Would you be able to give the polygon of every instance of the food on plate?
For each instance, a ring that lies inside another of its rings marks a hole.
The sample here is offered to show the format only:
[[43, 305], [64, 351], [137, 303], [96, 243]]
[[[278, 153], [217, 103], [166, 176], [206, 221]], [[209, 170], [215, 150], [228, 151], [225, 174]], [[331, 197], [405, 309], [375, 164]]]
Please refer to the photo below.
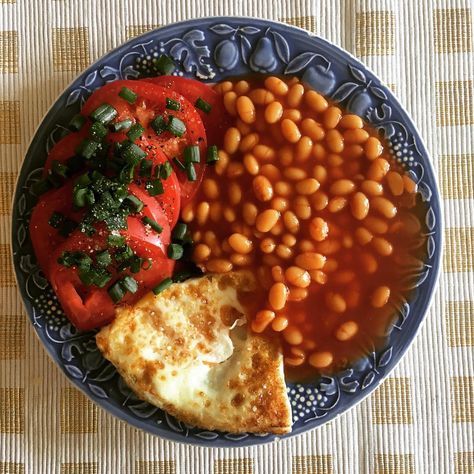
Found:
[[282, 355], [277, 337], [269, 339], [250, 330], [247, 320], [250, 316], [242, 302], [251, 297], [256, 288], [255, 278], [249, 272], [231, 272], [224, 275], [210, 275], [173, 285], [156, 296], [152, 292], [133, 305], [119, 308], [115, 320], [96, 335], [97, 345], [104, 356], [113, 363], [127, 383], [139, 397], [163, 409], [187, 423], [211, 430], [238, 432], [268, 432], [280, 434], [291, 431], [291, 411], [284, 378]]
[[426, 230], [421, 218], [425, 206], [415, 183], [397, 160], [379, 133], [358, 116], [329, 101], [295, 77], [255, 76], [220, 82], [212, 87], [192, 79], [166, 75], [142, 80], [111, 82], [93, 92], [69, 125], [70, 132], [53, 146], [46, 160], [43, 177], [33, 190], [39, 197], [30, 219], [30, 235], [39, 265], [50, 282], [68, 318], [80, 331], [101, 328], [96, 341], [104, 356], [113, 363], [137, 395], [189, 423], [211, 430], [285, 433], [291, 429], [291, 416], [283, 376], [299, 379], [344, 369], [357, 359], [383, 345], [396, 317], [424, 267]]
[[253, 314], [252, 328], [256, 333], [279, 334], [282, 341], [288, 375], [301, 379], [319, 373], [329, 373], [348, 367], [352, 361], [382, 346], [397, 314], [422, 270], [426, 249], [426, 231], [424, 223], [418, 216], [425, 215], [424, 205], [415, 183], [397, 161], [380, 134], [361, 118], [333, 103], [295, 78], [253, 76], [245, 80], [224, 81], [215, 86], [232, 121], [225, 132], [217, 163], [207, 170], [197, 194], [181, 211], [181, 218], [190, 227], [194, 244], [193, 259], [204, 272], [226, 273], [238, 269], [250, 270], [257, 275], [261, 290], [254, 295], [260, 303]]

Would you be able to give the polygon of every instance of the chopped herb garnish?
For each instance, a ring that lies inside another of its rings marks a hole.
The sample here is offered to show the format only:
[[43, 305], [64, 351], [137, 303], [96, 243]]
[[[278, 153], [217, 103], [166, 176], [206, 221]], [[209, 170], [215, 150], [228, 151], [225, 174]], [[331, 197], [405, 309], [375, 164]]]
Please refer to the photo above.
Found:
[[160, 293], [168, 288], [172, 285], [173, 281], [171, 278], [166, 278], [163, 280], [152, 290], [155, 295], [159, 294]]
[[139, 147], [139, 146], [134, 143], [129, 143], [120, 149], [120, 154], [123, 159], [128, 163], [132, 165], [136, 165], [143, 159], [146, 157], [146, 152]]
[[150, 125], [155, 132], [155, 133], [159, 135], [164, 132], [167, 128], [167, 125], [163, 115], [158, 115], [151, 121]]
[[58, 263], [66, 267], [75, 267], [81, 270], [88, 270], [92, 264], [92, 260], [89, 256], [82, 252], [78, 251], [64, 251], [58, 259]]
[[207, 152], [207, 161], [206, 159], [207, 164], [213, 164], [219, 161], [218, 149], [216, 145], [212, 145], [208, 147]]
[[106, 126], [108, 124], [117, 116], [118, 112], [110, 105], [105, 103], [101, 105], [91, 113], [90, 118], [95, 121], [99, 122]]
[[127, 275], [121, 280], [121, 284], [123, 288], [127, 291], [132, 293], [136, 293], [138, 289], [138, 282], [132, 277]]
[[133, 181], [135, 170], [135, 166], [130, 165], [125, 165], [119, 172], [119, 174], [118, 178], [121, 183], [126, 184], [130, 183]]
[[172, 174], [173, 170], [171, 163], [169, 161], [165, 161], [162, 165], [160, 171], [160, 178], [165, 180]]
[[172, 160], [174, 164], [175, 164], [177, 168], [183, 171], [185, 171], [186, 168], [184, 164], [176, 157], [175, 156]]
[[180, 222], [178, 222], [174, 228], [172, 234], [173, 241], [174, 240], [181, 241], [185, 238], [188, 228], [187, 229], [187, 224]]
[[179, 111], [181, 107], [179, 102], [169, 98], [166, 98], [166, 108], [171, 110], [178, 111]]
[[88, 160], [92, 158], [100, 148], [100, 143], [89, 138], [85, 138], [81, 143], [76, 150], [77, 154]]
[[127, 261], [133, 257], [134, 257], [134, 253], [132, 249], [127, 245], [124, 246], [124, 247], [120, 249], [121, 250], [116, 253], [115, 254], [115, 259], [119, 262], [123, 262]]
[[67, 165], [64, 164], [57, 160], [53, 160], [51, 169], [52, 173], [59, 177], [66, 178], [68, 174], [69, 170]]
[[120, 91], [118, 95], [125, 100], [131, 104], [135, 103], [135, 102], [137, 98], [137, 94], [130, 89], [126, 87], [123, 87]]
[[209, 114], [212, 109], [212, 106], [207, 102], [200, 97], [196, 100], [195, 104], [195, 107], [201, 110], [207, 114]]
[[177, 260], [181, 259], [183, 255], [184, 251], [182, 245], [175, 243], [171, 243], [168, 247], [167, 254], [170, 259]]
[[144, 207], [144, 203], [134, 195], [127, 195], [124, 200], [124, 203], [129, 206], [132, 210], [136, 212], [140, 212]]
[[117, 122], [111, 124], [110, 127], [113, 132], [117, 132], [129, 129], [132, 126], [133, 122], [131, 119], [124, 119], [123, 121]]
[[156, 179], [154, 180], [148, 181], [145, 186], [145, 188], [150, 196], [155, 196], [160, 195], [164, 193], [164, 190], [163, 185], [160, 179]]
[[126, 291], [122, 286], [120, 281], [118, 281], [112, 285], [108, 290], [109, 295], [114, 303], [118, 303], [125, 295]]
[[96, 254], [96, 261], [97, 265], [104, 268], [108, 266], [112, 263], [112, 258], [108, 250], [104, 250]]
[[52, 227], [56, 229], [57, 229], [61, 226], [64, 221], [64, 216], [60, 213], [54, 211], [48, 221], [48, 224]]
[[140, 162], [139, 176], [143, 177], [151, 177], [153, 162], [150, 160], [145, 159]]
[[91, 126], [89, 131], [90, 137], [94, 140], [98, 142], [102, 141], [106, 136], [108, 132], [106, 127], [100, 122], [94, 122]]
[[160, 55], [160, 57], [155, 61], [153, 61], [155, 68], [163, 75], [169, 75], [175, 70], [176, 66], [172, 59], [169, 57], [165, 55]]
[[127, 134], [128, 137], [132, 142], [136, 140], [143, 134], [144, 130], [143, 126], [138, 123], [135, 123], [130, 129]]
[[170, 114], [169, 119], [167, 126], [168, 131], [174, 135], [178, 137], [181, 137], [186, 131], [186, 127], [184, 123], [178, 118]]
[[124, 236], [119, 235], [115, 234], [110, 234], [107, 239], [107, 242], [109, 246], [114, 247], [120, 247], [124, 245], [126, 240]]
[[152, 219], [147, 216], [144, 216], [142, 220], [144, 224], [150, 226], [152, 229], [158, 233], [160, 233], [163, 231], [163, 227], [156, 222], [156, 221]]
[[200, 153], [199, 146], [197, 145], [189, 145], [191, 146], [186, 146], [184, 150], [184, 156], [185, 164], [192, 163], [199, 163], [200, 161]]
[[79, 187], [74, 189], [73, 194], [73, 202], [75, 206], [80, 208], [94, 204], [95, 198], [93, 191], [91, 189]]
[[83, 115], [79, 114], [76, 114], [70, 121], [68, 125], [68, 128], [73, 131], [79, 131], [85, 123], [86, 119]]
[[186, 166], [186, 171], [187, 177], [189, 181], [196, 181], [197, 177], [197, 175], [193, 163], [187, 163]]

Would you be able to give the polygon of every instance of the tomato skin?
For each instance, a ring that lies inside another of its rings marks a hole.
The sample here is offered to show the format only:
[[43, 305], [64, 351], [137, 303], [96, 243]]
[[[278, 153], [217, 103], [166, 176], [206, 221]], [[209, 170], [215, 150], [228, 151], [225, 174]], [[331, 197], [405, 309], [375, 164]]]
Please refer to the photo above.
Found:
[[224, 134], [230, 123], [230, 118], [225, 109], [223, 103], [221, 96], [214, 91], [209, 85], [193, 79], [176, 76], [166, 75], [143, 79], [143, 81], [161, 86], [168, 90], [174, 91], [180, 94], [188, 100], [191, 104], [195, 105], [197, 100], [201, 98], [212, 106], [209, 115], [200, 109], [196, 108], [204, 124], [209, 145], [210, 144], [221, 146]]
[[73, 186], [72, 182], [68, 182], [62, 187], [58, 189], [53, 189], [42, 195], [33, 210], [30, 218], [29, 231], [34, 251], [39, 265], [44, 274], [48, 277], [51, 252], [57, 247], [67, 239], [60, 234], [59, 230], [52, 227], [48, 222], [54, 211], [58, 212], [74, 220], [80, 220], [81, 213], [73, 211], [72, 204], [72, 192]]
[[[113, 283], [117, 276], [116, 272], [112, 271], [113, 278], [105, 288], [87, 287], [81, 281], [76, 269], [66, 267], [58, 263], [59, 258], [66, 250], [83, 251], [87, 253], [101, 250], [107, 247], [106, 240], [107, 233], [102, 230], [90, 237], [76, 231], [61, 245], [53, 253], [50, 268], [49, 279], [66, 315], [76, 328], [82, 331], [94, 329], [109, 323], [114, 319], [116, 306], [110, 297], [107, 290]], [[128, 273], [136, 279], [139, 285], [138, 291], [134, 294], [128, 293], [119, 304], [132, 304], [161, 281], [172, 274], [174, 263], [166, 257], [161, 248], [146, 240], [142, 240], [145, 233], [136, 230], [144, 224], [137, 218], [129, 218], [130, 232], [126, 233], [127, 243], [138, 256], [151, 259], [153, 263], [150, 269], [146, 270], [142, 269], [137, 273], [124, 272], [121, 276]]]
[[76, 155], [76, 149], [88, 134], [88, 127], [84, 126], [79, 132], [74, 132], [67, 135], [57, 142], [50, 151], [44, 166], [43, 172], [43, 176], [46, 176], [48, 172], [51, 168], [54, 161], [64, 162]]
[[[196, 192], [204, 174], [207, 146], [206, 132], [199, 113], [189, 101], [181, 95], [172, 90], [144, 81], [121, 80], [106, 84], [91, 95], [84, 105], [82, 113], [88, 116], [98, 107], [104, 103], [108, 103], [117, 110], [118, 115], [114, 121], [119, 121], [129, 118], [140, 123], [146, 129], [145, 137], [154, 141], [156, 145], [164, 152], [168, 159], [176, 157], [181, 158], [185, 147], [191, 145], [199, 145], [202, 163], [195, 165], [197, 180], [191, 183], [184, 172], [175, 168], [181, 188], [181, 206], [186, 205]], [[158, 135], [149, 127], [150, 122], [158, 115], [162, 115], [167, 119], [171, 114], [184, 122], [186, 126], [186, 131], [182, 137], [177, 137], [166, 131]], [[136, 93], [138, 97], [134, 104], [130, 104], [118, 95], [122, 87], [127, 87]], [[165, 108], [167, 98], [177, 101], [181, 106], [179, 112]]]

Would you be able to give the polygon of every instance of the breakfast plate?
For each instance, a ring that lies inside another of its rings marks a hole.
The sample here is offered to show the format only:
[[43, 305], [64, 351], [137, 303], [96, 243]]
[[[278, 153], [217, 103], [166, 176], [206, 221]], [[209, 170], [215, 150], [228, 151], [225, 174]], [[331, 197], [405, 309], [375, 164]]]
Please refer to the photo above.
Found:
[[31, 191], [33, 184], [40, 182], [48, 153], [63, 136], [67, 126], [95, 90], [114, 81], [131, 80], [156, 75], [156, 65], [162, 55], [172, 57], [177, 67], [173, 73], [176, 77], [188, 77], [208, 83], [217, 83], [240, 76], [251, 77], [256, 74], [297, 77], [337, 105], [362, 118], [383, 137], [393, 160], [416, 186], [423, 206], [422, 224], [423, 260], [421, 267], [402, 282], [409, 297], [400, 299], [395, 316], [385, 334], [383, 347], [371, 348], [343, 370], [311, 377], [302, 382], [286, 383], [292, 412], [292, 430], [290, 436], [321, 426], [360, 402], [384, 380], [406, 352], [424, 318], [433, 293], [439, 271], [442, 228], [439, 196], [429, 156], [411, 120], [388, 88], [355, 58], [332, 44], [301, 29], [266, 20], [232, 17], [217, 17], [182, 22], [155, 30], [133, 39], [107, 54], [76, 78], [61, 95], [44, 118], [29, 147], [18, 180], [14, 198], [12, 222], [12, 247], [18, 285], [29, 317], [38, 336], [52, 358], [70, 381], [96, 403], [112, 414], [145, 431], [171, 440], [208, 446], [227, 447], [254, 445], [274, 440], [276, 436], [267, 434], [233, 433], [202, 429], [176, 419], [164, 411], [138, 398], [97, 348], [94, 332], [80, 332], [68, 321], [54, 292], [37, 263], [29, 231], [30, 217], [38, 197]]

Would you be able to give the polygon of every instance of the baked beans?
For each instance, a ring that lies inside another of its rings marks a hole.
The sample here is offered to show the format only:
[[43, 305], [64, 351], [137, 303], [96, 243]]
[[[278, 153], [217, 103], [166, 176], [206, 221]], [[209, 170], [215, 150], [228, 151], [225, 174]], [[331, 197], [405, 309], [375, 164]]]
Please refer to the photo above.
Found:
[[377, 347], [384, 343], [382, 336], [395, 314], [396, 302], [408, 297], [402, 285], [410, 264], [417, 265], [425, 258], [419, 246], [423, 225], [416, 215], [422, 204], [416, 193], [417, 185], [391, 156], [382, 138], [357, 115], [348, 112], [298, 81], [269, 75], [262, 80], [258, 78], [222, 82], [214, 87], [230, 117], [230, 124], [223, 136], [218, 162], [207, 170], [197, 195], [182, 209], [181, 219], [189, 224], [194, 241], [192, 256], [197, 265], [207, 272], [223, 273], [236, 269], [248, 269], [254, 273], [262, 289], [245, 304], [252, 308], [252, 329], [259, 333], [273, 331], [281, 336], [285, 365], [300, 374], [338, 370], [368, 350], [367, 343]]

